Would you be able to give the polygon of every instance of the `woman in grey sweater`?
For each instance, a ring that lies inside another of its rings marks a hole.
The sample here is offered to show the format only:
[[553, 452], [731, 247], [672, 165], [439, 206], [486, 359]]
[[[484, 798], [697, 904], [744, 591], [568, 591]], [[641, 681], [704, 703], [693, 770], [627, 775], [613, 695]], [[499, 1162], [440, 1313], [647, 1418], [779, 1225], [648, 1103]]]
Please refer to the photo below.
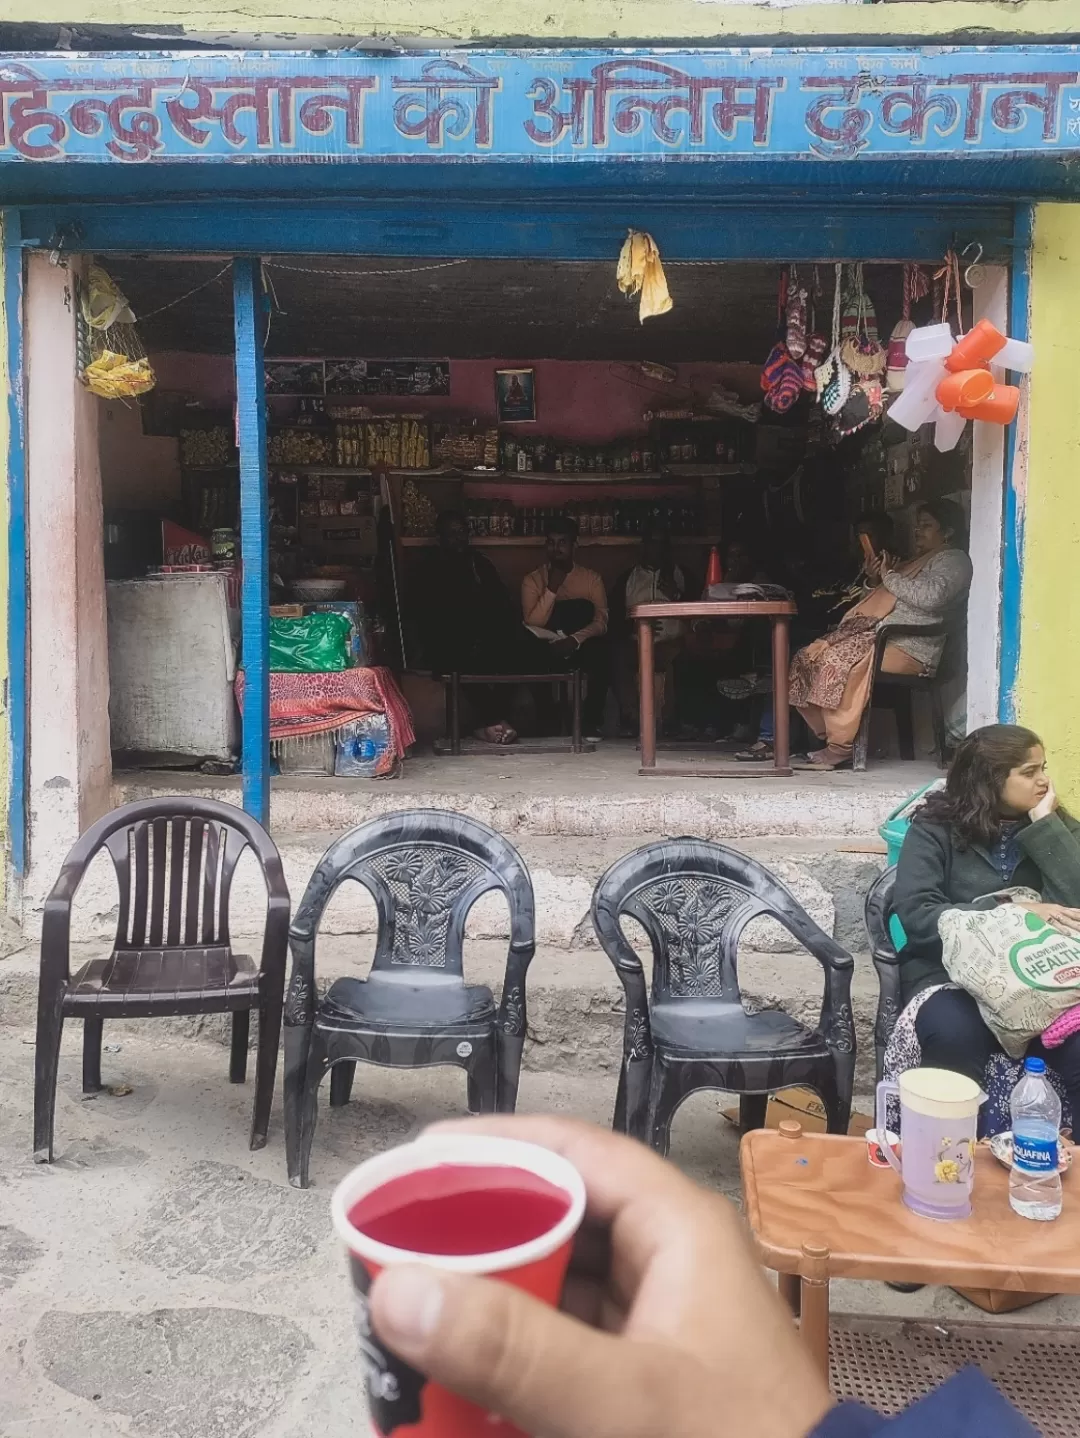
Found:
[[[948, 500], [930, 501], [919, 507], [915, 532], [915, 557], [901, 564], [886, 553], [876, 555], [865, 565], [870, 591], [844, 617], [832, 632], [795, 653], [790, 676], [790, 699], [824, 747], [809, 754], [809, 768], [832, 770], [851, 761], [853, 743], [871, 692], [873, 658], [877, 631], [883, 624], [932, 626], [943, 621], [965, 596], [971, 581], [971, 563], [963, 547], [966, 539], [963, 511]], [[904, 674], [934, 673], [946, 641], [943, 636], [902, 635], [887, 644], [882, 657], [882, 672]]]

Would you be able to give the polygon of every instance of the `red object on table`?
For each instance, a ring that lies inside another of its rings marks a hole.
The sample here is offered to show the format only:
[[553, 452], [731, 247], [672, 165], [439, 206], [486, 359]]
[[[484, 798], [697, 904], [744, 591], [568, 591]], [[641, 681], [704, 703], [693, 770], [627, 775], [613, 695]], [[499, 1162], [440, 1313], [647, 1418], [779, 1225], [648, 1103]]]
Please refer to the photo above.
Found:
[[[270, 739], [274, 741], [334, 731], [372, 712], [386, 714], [391, 743], [397, 757], [402, 757], [415, 738], [409, 707], [390, 670], [381, 666], [353, 668], [329, 673], [295, 673], [273, 672], [270, 676]], [[239, 670], [235, 682], [237, 703], [243, 713], [245, 674]]]
[[[640, 713], [641, 774], [685, 777], [790, 776], [788, 679], [790, 618], [797, 613], [797, 606], [790, 600], [704, 600], [652, 602], [633, 606], [629, 613], [638, 628]], [[653, 680], [654, 658], [652, 620], [666, 618], [748, 618], [763, 617], [771, 620], [774, 718], [774, 766], [745, 764], [729, 766], [723, 769], [678, 767], [658, 768], [656, 764], [656, 723]]]
[[703, 598], [707, 598], [710, 586], [724, 582], [721, 560], [718, 546], [713, 545], [710, 549], [707, 566], [707, 571], [703, 591]]

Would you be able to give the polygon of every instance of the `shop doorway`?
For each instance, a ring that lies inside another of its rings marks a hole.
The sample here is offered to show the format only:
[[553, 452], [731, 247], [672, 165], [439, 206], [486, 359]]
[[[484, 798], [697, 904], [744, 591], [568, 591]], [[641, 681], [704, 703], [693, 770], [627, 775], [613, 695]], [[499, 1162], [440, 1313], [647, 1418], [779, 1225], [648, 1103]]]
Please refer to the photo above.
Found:
[[[664, 534], [685, 591], [700, 593], [713, 545], [734, 579], [763, 580], [790, 587], [799, 601], [798, 643], [826, 630], [859, 571], [858, 526], [888, 519], [894, 552], [910, 554], [920, 504], [947, 497], [971, 515], [973, 457], [970, 432], [950, 454], [872, 414], [842, 435], [809, 389], [784, 408], [763, 404], [762, 373], [777, 337], [781, 280], [808, 291], [807, 329], [832, 339], [835, 266], [718, 263], [669, 265], [673, 310], [644, 324], [615, 286], [614, 263], [270, 255], [265, 261], [271, 603], [277, 611], [324, 602], [359, 605], [354, 649], [392, 669], [412, 711], [419, 752], [428, 752], [443, 730], [443, 698], [424, 639], [425, 582], [439, 514], [460, 513], [472, 548], [490, 562], [511, 604], [519, 603], [523, 578], [542, 563], [549, 520], [568, 515], [579, 529], [577, 562], [599, 574], [608, 598], [611, 683], [598, 718], [605, 745], [624, 745], [633, 768], [633, 670], [625, 612], [626, 584], [647, 532]], [[140, 583], [149, 570], [204, 563], [220, 598], [197, 622], [190, 604], [156, 605], [172, 645], [194, 662], [208, 727], [201, 743], [189, 685], [156, 709], [169, 735], [169, 706], [181, 705], [195, 729], [178, 748], [118, 722], [122, 704], [145, 715], [147, 703], [111, 661], [115, 763], [231, 767], [238, 731], [229, 709], [229, 644], [240, 636], [235, 583], [227, 578], [237, 545], [239, 504], [231, 266], [223, 260], [111, 256], [106, 265], [135, 312], [158, 383], [137, 403], [104, 402], [99, 429], [108, 577], [112, 585]], [[672, 664], [665, 719], [674, 741], [751, 743], [768, 702], [762, 687], [738, 682], [766, 670], [768, 634], [700, 626]], [[857, 272], [884, 346], [904, 310], [904, 265], [868, 264]], [[945, 703], [955, 728], [963, 730], [967, 626], [958, 611], [951, 636]], [[507, 697], [507, 719], [524, 735], [543, 737], [554, 721], [534, 692]], [[890, 714], [875, 715], [870, 752], [895, 756], [898, 737]], [[171, 610], [214, 638], [200, 658], [167, 621]], [[279, 759], [332, 774], [333, 746], [326, 743], [297, 758], [281, 748]], [[925, 756], [932, 736], [920, 696], [916, 716], [916, 747]], [[842, 308], [857, 273], [853, 264], [842, 271]], [[930, 320], [931, 294], [914, 318]], [[477, 711], [465, 727], [487, 728]]]

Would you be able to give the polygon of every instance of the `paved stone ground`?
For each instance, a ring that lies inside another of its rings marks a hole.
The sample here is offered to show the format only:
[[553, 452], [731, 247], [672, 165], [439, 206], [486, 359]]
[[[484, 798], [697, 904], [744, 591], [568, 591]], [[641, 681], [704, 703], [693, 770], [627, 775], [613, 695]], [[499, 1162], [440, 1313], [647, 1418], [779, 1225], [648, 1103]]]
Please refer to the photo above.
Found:
[[[0, 1026], [0, 1435], [5, 1438], [355, 1438], [364, 1431], [362, 1382], [353, 1344], [343, 1263], [328, 1220], [331, 1187], [358, 1158], [415, 1134], [425, 1123], [464, 1111], [464, 1080], [444, 1070], [424, 1074], [360, 1068], [349, 1108], [322, 1112], [313, 1155], [314, 1186], [306, 1193], [290, 1188], [285, 1173], [279, 1101], [266, 1150], [252, 1155], [246, 1147], [252, 1089], [227, 1084], [227, 1050], [207, 1039], [156, 1038], [117, 1022], [106, 1030], [105, 1081], [116, 1089], [84, 1101], [80, 1089], [78, 1024], [67, 1027], [58, 1097], [56, 1163], [35, 1167], [30, 1156], [33, 1032], [19, 1023]], [[680, 1112], [671, 1155], [698, 1179], [738, 1197], [737, 1134], [717, 1113], [717, 1096], [698, 1095]], [[614, 1075], [561, 1074], [527, 1068], [521, 1083], [521, 1110], [567, 1112], [609, 1123]], [[940, 1290], [902, 1298], [876, 1285], [836, 1284], [835, 1309], [973, 1315], [961, 1299]], [[1059, 1299], [1030, 1311], [1032, 1322], [1078, 1321], [1080, 1304]]]

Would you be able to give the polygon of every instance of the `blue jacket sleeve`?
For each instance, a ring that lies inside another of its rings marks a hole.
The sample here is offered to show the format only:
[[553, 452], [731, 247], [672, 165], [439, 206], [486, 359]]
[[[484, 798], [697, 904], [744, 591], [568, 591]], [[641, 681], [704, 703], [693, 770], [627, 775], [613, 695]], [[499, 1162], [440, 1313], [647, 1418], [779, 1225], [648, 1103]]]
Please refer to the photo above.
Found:
[[1038, 1438], [1036, 1431], [978, 1370], [970, 1368], [960, 1372], [941, 1387], [897, 1416], [887, 1419], [856, 1403], [844, 1403], [832, 1410], [808, 1438]]

